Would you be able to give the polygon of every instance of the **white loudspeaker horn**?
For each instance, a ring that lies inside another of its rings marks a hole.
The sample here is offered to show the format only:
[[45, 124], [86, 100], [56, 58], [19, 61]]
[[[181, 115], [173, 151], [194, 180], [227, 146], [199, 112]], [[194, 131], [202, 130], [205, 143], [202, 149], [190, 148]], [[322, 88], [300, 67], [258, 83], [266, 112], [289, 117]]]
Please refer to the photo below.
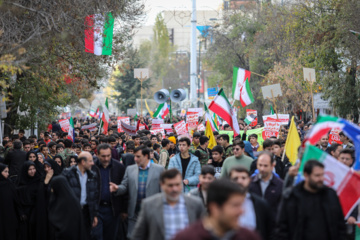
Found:
[[170, 99], [174, 102], [178, 102], [182, 101], [186, 98], [186, 94], [185, 90], [181, 89], [175, 89], [177, 90], [173, 90], [170, 95]]
[[159, 104], [161, 104], [165, 102], [166, 102], [169, 97], [169, 91], [166, 89], [162, 89], [158, 91], [154, 94], [154, 97], [155, 101]]

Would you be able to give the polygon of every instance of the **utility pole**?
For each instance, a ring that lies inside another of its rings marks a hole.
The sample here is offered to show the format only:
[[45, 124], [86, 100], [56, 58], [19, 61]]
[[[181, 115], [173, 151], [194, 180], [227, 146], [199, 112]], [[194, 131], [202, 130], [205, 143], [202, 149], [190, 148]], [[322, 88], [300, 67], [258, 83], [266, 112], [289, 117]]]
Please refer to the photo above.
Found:
[[193, 102], [196, 100], [197, 95], [196, 93], [197, 89], [196, 85], [197, 75], [197, 65], [196, 38], [196, 27], [197, 23], [196, 16], [196, 0], [192, 0], [192, 4], [191, 23], [191, 41], [190, 56], [191, 54], [190, 63], [190, 101]]

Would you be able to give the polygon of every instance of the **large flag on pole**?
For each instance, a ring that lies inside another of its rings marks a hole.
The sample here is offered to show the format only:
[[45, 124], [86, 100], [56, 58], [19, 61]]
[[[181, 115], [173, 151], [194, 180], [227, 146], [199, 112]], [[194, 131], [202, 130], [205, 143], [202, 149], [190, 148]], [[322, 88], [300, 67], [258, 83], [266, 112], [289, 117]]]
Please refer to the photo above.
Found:
[[292, 165], [294, 165], [298, 157], [298, 147], [301, 146], [301, 143], [299, 135], [295, 124], [294, 117], [294, 115], [291, 120], [291, 122], [285, 145], [285, 153], [289, 160]]
[[232, 128], [234, 132], [234, 136], [239, 135], [240, 130], [236, 116], [236, 115], [233, 111], [233, 109], [224, 92], [222, 88], [220, 90], [213, 100], [209, 105], [209, 109], [219, 116], [229, 124]]
[[161, 104], [160, 104], [158, 108], [154, 114], [154, 118], [159, 118], [164, 119], [169, 112], [169, 109], [167, 104], [166, 102]]
[[101, 120], [102, 120], [103, 133], [106, 134], [107, 134], [108, 130], [108, 125], [110, 120], [110, 116], [108, 104], [108, 98], [106, 98], [105, 104], [103, 106], [103, 112]]
[[[332, 116], [326, 115], [319, 115], [316, 123], [308, 134], [307, 134], [304, 142], [308, 142], [314, 146], [321, 138], [323, 136], [327, 134], [334, 128], [338, 128], [342, 130], [346, 136], [350, 138], [355, 146], [355, 149], [360, 149], [360, 128], [354, 124], [349, 122], [344, 119]], [[353, 169], [357, 171], [360, 170], [360, 150], [355, 151], [355, 160], [354, 164]]]
[[314, 146], [307, 144], [301, 163], [299, 171], [301, 174], [307, 161], [312, 160], [316, 160], [321, 162], [324, 164], [325, 168], [324, 184], [334, 189], [336, 192], [339, 198], [345, 218], [346, 219], [348, 218], [353, 209], [357, 206], [360, 199], [360, 175], [352, 170], [344, 164], [340, 162], [334, 158], [330, 155]]
[[85, 17], [85, 51], [97, 55], [111, 55], [112, 53], [113, 30], [114, 26], [114, 19], [110, 11], [105, 16], [101, 14], [96, 14]]
[[251, 74], [251, 72], [241, 68], [235, 67], [233, 67], [233, 80], [232, 95], [234, 99], [240, 101], [241, 97], [241, 90], [243, 86], [244, 86], [247, 79], [250, 80]]
[[68, 136], [67, 138], [74, 142], [75, 142], [75, 135], [74, 124], [72, 116], [69, 121], [69, 125]]

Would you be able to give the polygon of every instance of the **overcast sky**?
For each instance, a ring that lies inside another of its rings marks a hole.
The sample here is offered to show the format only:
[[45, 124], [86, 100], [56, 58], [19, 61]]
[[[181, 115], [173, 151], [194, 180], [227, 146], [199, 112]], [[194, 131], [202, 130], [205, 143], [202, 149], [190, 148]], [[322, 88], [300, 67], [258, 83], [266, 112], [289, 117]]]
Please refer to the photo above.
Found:
[[[171, 10], [191, 10], [192, 5], [192, 1], [190, 0], [144, 0], [145, 2], [145, 10], [146, 16], [145, 25], [153, 25], [157, 14], [162, 11]], [[197, 11], [198, 10], [214, 10], [219, 11], [221, 8], [223, 1], [221, 0], [196, 0]]]

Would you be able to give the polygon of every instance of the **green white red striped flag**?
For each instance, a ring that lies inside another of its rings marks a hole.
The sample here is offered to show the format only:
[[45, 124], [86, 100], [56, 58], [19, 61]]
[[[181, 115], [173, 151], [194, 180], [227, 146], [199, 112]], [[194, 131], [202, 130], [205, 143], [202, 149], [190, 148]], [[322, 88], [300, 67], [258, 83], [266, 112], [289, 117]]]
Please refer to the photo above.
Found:
[[101, 119], [103, 124], [102, 125], [103, 129], [103, 133], [106, 134], [107, 134], [108, 130], [108, 125], [110, 120], [110, 116], [108, 104], [108, 98], [106, 98], [105, 103], [103, 106], [103, 111]]
[[112, 53], [113, 30], [114, 26], [114, 19], [110, 11], [107, 15], [99, 14], [90, 15], [85, 18], [85, 51], [97, 55], [111, 55]]
[[251, 72], [247, 70], [240, 68], [237, 67], [233, 67], [233, 80], [232, 95], [234, 99], [240, 101], [241, 91], [242, 86], [245, 84], [246, 79], [249, 79], [250, 81], [251, 73]]
[[212, 131], [219, 131], [219, 129], [217, 125], [212, 117], [209, 112], [208, 107], [207, 107], [205, 102], [204, 101], [205, 116], [204, 115], [205, 119], [204, 118], [205, 122], [205, 125], [207, 121], [209, 121]]
[[360, 175], [352, 170], [344, 164], [334, 158], [330, 155], [314, 146], [307, 144], [301, 163], [299, 171], [302, 175], [305, 164], [310, 160], [315, 160], [319, 161], [323, 163], [325, 167], [324, 171], [325, 173], [324, 180], [324, 184], [332, 188], [336, 191], [339, 198], [342, 209], [346, 219], [357, 205], [360, 199]]
[[161, 104], [160, 104], [158, 108], [154, 114], [154, 118], [159, 118], [164, 119], [169, 112], [169, 109], [167, 104], [166, 102]]
[[69, 125], [68, 136], [67, 138], [74, 142], [75, 142], [75, 137], [74, 124], [73, 119], [71, 116], [69, 120]]
[[232, 128], [234, 132], [234, 136], [239, 135], [240, 130], [239, 129], [238, 121], [236, 117], [236, 113], [234, 113], [233, 109], [224, 92], [222, 88], [220, 90], [213, 100], [209, 105], [209, 109], [219, 116], [229, 124]]
[[242, 107], [244, 107], [254, 102], [254, 98], [250, 88], [249, 80], [247, 78], [245, 82], [241, 89], [241, 93], [240, 100]]

